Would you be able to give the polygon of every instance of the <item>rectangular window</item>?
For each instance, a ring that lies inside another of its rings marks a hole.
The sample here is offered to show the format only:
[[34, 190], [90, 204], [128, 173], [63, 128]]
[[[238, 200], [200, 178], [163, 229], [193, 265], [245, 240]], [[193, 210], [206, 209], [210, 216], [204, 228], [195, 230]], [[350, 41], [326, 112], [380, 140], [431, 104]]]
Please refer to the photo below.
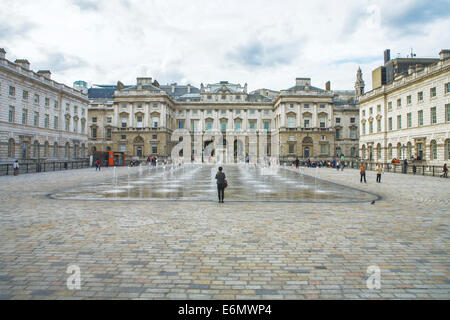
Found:
[[97, 138], [97, 129], [96, 128], [92, 128], [92, 138], [95, 138], [93, 139]]
[[184, 129], [184, 120], [180, 120], [178, 123], [178, 129]]
[[47, 113], [45, 116], [44, 122], [44, 126], [47, 130], [49, 127], [49, 116]]
[[207, 114], [210, 115], [212, 114], [212, 110], [207, 110]]
[[256, 122], [252, 121], [249, 122], [250, 126], [250, 130], [254, 130], [255, 128], [255, 126]]
[[158, 108], [158, 104], [154, 103], [156, 104], [153, 104], [153, 108]]
[[369, 122], [369, 134], [372, 134], [373, 132], [373, 122]]
[[325, 144], [321, 144], [321, 154], [327, 154], [327, 145]]
[[373, 113], [373, 108], [371, 108], [373, 107], [369, 108], [369, 114], [372, 115]]
[[381, 119], [377, 119], [377, 132], [381, 132]]
[[152, 152], [153, 154], [157, 154], [157, 145], [152, 145]]
[[121, 140], [126, 140], [126, 135], [121, 135]]
[[410, 128], [412, 127], [412, 115], [413, 114], [409, 113], [407, 115], [407, 127]]
[[236, 110], [236, 114], [240, 114], [241, 112], [241, 110]]
[[356, 130], [354, 129], [350, 129], [350, 139], [356, 139]]
[[54, 129], [57, 130], [58, 128], [58, 117], [56, 116], [54, 116]]
[[437, 120], [436, 107], [432, 107], [434, 108], [431, 108], [430, 113], [431, 120], [431, 124], [436, 124], [437, 122]]
[[445, 108], [446, 112], [446, 122], [450, 122], [450, 104], [446, 104]]
[[194, 114], [198, 114], [198, 110], [193, 110], [192, 113]]
[[419, 110], [421, 111], [418, 111], [418, 125], [421, 126], [423, 125], [423, 110]]
[[23, 100], [28, 100], [28, 98], [29, 94], [27, 90], [26, 92], [24, 89], [23, 94]]
[[309, 118], [305, 118], [304, 121], [304, 127], [306, 128], [310, 128], [310, 119]]
[[142, 128], [143, 126], [143, 117], [141, 116], [137, 116], [137, 128]]
[[238, 131], [242, 130], [241, 129], [241, 122], [240, 121], [236, 121], [235, 124], [235, 129]]
[[68, 103], [66, 103], [66, 112], [69, 113], [70, 113], [70, 104]]
[[364, 122], [362, 125], [362, 134], [365, 135], [366, 133], [366, 125]]
[[294, 104], [290, 104], [289, 107], [291, 109], [295, 108], [294, 107]]
[[112, 131], [109, 127], [107, 130], [106, 138], [107, 140], [111, 140], [112, 135]]
[[390, 132], [391, 130], [392, 132], [393, 128], [392, 118], [389, 118], [388, 121], [388, 126]]
[[212, 98], [211, 94], [210, 96], [209, 94], [207, 97], [208, 100], [211, 100]]
[[325, 108], [327, 106], [323, 104], [322, 105], [321, 103], [320, 108]]
[[407, 103], [409, 106], [412, 102], [412, 96], [410, 95], [408, 96], [407, 97]]
[[436, 97], [436, 87], [432, 87], [434, 88], [430, 88], [430, 98]]
[[236, 98], [236, 100], [240, 100], [241, 98], [241, 96], [237, 95]]
[[336, 139], [341, 139], [341, 130], [340, 129], [336, 129]]
[[58, 102], [56, 101], [54, 101], [54, 108], [57, 109], [58, 107]]
[[450, 93], [450, 82], [448, 83], [446, 83], [445, 86], [445, 93]]
[[69, 118], [65, 118], [65, 131], [69, 131], [70, 127], [70, 125]]
[[227, 122], [226, 121], [222, 121], [221, 124], [221, 129], [222, 131], [226, 131], [227, 126]]
[[142, 109], [142, 104], [138, 104], [137, 107], [138, 109]]
[[397, 107], [401, 107], [401, 99], [397, 99]]
[[50, 99], [49, 98], [45, 98], [45, 106], [47, 106], [47, 108], [50, 104]]
[[107, 117], [107, 123], [112, 123], [112, 117]]
[[355, 118], [351, 118], [350, 121], [350, 123], [353, 123], [351, 124], [355, 123]]
[[309, 108], [309, 104], [305, 104], [304, 107], [305, 108]]
[[120, 152], [126, 152], [126, 145], [120, 145]]
[[212, 124], [214, 124], [210, 121], [209, 120], [206, 124], [206, 130], [212, 130]]
[[152, 120], [152, 124], [153, 128], [158, 128], [159, 121], [159, 117], [153, 117]]
[[326, 119], [322, 117], [320, 119], [319, 117], [320, 127], [321, 128], [325, 128], [326, 126]]
[[289, 116], [288, 119], [288, 128], [294, 128], [295, 126], [295, 117]]
[[34, 97], [34, 103], [39, 104], [40, 98], [38, 94], [35, 94]]
[[15, 96], [15, 87], [11, 86], [9, 88], [9, 95], [11, 96]]
[[199, 121], [193, 120], [191, 123], [191, 130], [195, 132], [195, 130], [196, 132], [198, 128], [198, 124], [197, 122]]
[[78, 114], [78, 106], [74, 106], [74, 114]]
[[127, 105], [125, 104], [123, 104], [121, 105], [122, 109], [128, 108], [127, 107]]
[[152, 135], [152, 140], [157, 140], [157, 135]]
[[270, 127], [270, 123], [267, 121], [265, 121], [264, 124], [264, 129], [266, 132], [269, 131]]
[[340, 124], [341, 120], [340, 122], [341, 119], [340, 118], [336, 118], [336, 124]]
[[14, 123], [15, 121], [15, 108], [12, 106], [10, 106], [9, 109], [9, 115], [8, 120], [10, 123]]
[[401, 123], [401, 115], [398, 115], [397, 118], [397, 129], [401, 129], [402, 128]]
[[97, 123], [97, 117], [93, 117], [92, 120], [93, 123]]
[[127, 117], [123, 117], [121, 120], [121, 126], [122, 128], [126, 128], [127, 126]]
[[289, 153], [292, 154], [294, 153], [294, 149], [295, 145], [292, 143], [290, 143], [289, 146]]
[[25, 125], [27, 124], [28, 111], [27, 109], [23, 109], [22, 114], [22, 124]]
[[221, 114], [225, 115], [226, 114], [226, 110], [221, 110]]
[[269, 110], [264, 110], [264, 114], [267, 115], [269, 115]]
[[37, 127], [38, 125], [39, 127], [39, 114], [38, 112], [34, 112], [34, 118], [33, 125]]
[[418, 101], [423, 101], [423, 92], [418, 92]]
[[392, 109], [392, 102], [388, 102], [388, 110], [391, 111]]
[[377, 105], [377, 113], [380, 114], [381, 112], [381, 105]]
[[250, 114], [253, 115], [255, 114], [255, 110], [250, 110]]

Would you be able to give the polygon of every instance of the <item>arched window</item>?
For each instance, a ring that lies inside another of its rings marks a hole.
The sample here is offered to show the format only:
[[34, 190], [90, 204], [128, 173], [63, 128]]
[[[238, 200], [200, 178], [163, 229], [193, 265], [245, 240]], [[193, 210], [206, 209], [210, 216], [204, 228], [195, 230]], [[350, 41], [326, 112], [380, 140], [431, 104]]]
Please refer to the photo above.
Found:
[[450, 139], [447, 139], [445, 143], [445, 158], [446, 160], [450, 160]]
[[47, 141], [44, 143], [43, 157], [46, 158], [48, 157], [48, 153], [49, 145]]
[[35, 141], [33, 145], [33, 158], [39, 158], [40, 154], [39, 156], [39, 150], [40, 146], [38, 141]]
[[437, 158], [437, 144], [435, 140], [432, 140], [430, 143], [430, 156], [431, 160], [436, 160]]
[[15, 144], [14, 139], [10, 138], [12, 139], [9, 139], [8, 144], [8, 157], [13, 158], [14, 158], [15, 154]]
[[69, 151], [70, 146], [68, 142], [65, 144], [65, 158], [68, 159], [69, 159], [70, 154], [69, 153], [70, 149]]
[[53, 157], [57, 158], [58, 156], [58, 146], [57, 142], [54, 142], [53, 147]]

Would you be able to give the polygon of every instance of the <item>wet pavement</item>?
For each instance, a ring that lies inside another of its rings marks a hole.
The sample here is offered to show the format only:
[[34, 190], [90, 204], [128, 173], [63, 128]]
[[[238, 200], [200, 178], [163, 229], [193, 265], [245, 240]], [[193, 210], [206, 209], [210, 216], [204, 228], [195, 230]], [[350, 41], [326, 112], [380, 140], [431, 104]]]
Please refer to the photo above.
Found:
[[[119, 178], [113, 173], [111, 180], [79, 188], [79, 187], [53, 194], [52, 198], [69, 200], [140, 200], [165, 201], [169, 200], [184, 201], [216, 201], [217, 191], [215, 176], [217, 172], [217, 167], [212, 165], [189, 165], [182, 166], [169, 166], [159, 167], [145, 166], [133, 170], [128, 167], [127, 174]], [[320, 179], [318, 168], [313, 176], [303, 174], [303, 169], [293, 172], [281, 167], [264, 167], [247, 164], [223, 166], [229, 183], [226, 193], [226, 201], [259, 201], [292, 202], [365, 202], [379, 199], [376, 195], [367, 192], [333, 183]]]

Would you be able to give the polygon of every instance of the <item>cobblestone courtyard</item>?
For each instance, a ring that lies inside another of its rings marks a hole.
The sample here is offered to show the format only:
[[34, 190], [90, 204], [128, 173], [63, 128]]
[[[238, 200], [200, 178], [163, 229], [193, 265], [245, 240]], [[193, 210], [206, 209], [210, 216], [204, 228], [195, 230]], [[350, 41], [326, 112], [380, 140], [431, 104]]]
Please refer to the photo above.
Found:
[[[1, 177], [0, 242], [0, 299], [110, 299], [114, 298], [175, 299], [363, 299], [371, 298], [404, 299], [413, 298], [450, 299], [450, 239], [449, 202], [450, 179], [385, 173], [380, 184], [375, 184], [375, 172], [368, 172], [368, 184], [360, 184], [357, 170], [319, 169], [319, 178], [379, 195], [383, 198], [375, 203], [311, 203], [233, 202], [218, 204], [214, 195], [210, 202], [140, 201], [85, 201], [52, 199], [49, 195], [67, 189], [101, 181], [111, 181], [112, 168], [106, 168], [99, 173], [92, 169]], [[69, 265], [79, 265], [81, 272], [81, 290], [68, 290], [66, 282], [69, 276], [66, 272]], [[366, 285], [368, 266], [378, 266], [381, 271], [381, 289], [369, 290]], [[127, 168], [118, 168], [118, 174], [127, 175]], [[306, 174], [313, 176], [316, 169], [306, 169]]]

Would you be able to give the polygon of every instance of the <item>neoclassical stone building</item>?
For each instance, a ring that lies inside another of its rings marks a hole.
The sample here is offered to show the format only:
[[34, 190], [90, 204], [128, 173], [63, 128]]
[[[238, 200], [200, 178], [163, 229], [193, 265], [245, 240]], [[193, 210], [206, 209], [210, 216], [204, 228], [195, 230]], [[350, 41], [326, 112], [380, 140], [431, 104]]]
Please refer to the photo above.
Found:
[[[361, 124], [360, 137], [360, 153], [362, 158], [371, 161], [390, 162], [394, 157], [400, 160], [413, 158], [425, 164], [441, 166], [450, 160], [450, 50], [441, 50], [440, 58], [425, 66], [419, 63], [425, 59], [417, 59], [417, 65], [414, 58], [404, 59], [409, 65], [407, 73], [403, 71], [394, 69], [393, 81], [373, 81], [376, 87], [359, 97], [359, 103]], [[403, 61], [394, 61], [394, 65], [400, 65]]]
[[17, 60], [13, 62], [6, 59], [6, 51], [0, 47], [0, 162], [9, 163], [17, 159], [22, 160], [51, 160], [87, 158], [88, 154], [87, 144], [88, 140], [87, 129], [88, 105], [89, 101], [86, 94], [65, 85], [51, 80], [51, 72], [47, 70], [42, 70], [35, 72], [30, 69], [30, 63], [26, 60]]
[[[173, 147], [180, 143], [179, 137], [172, 134], [184, 131], [191, 135], [190, 151], [195, 160], [225, 157], [230, 161], [237, 161], [249, 156], [252, 162], [265, 156], [287, 161], [297, 159], [331, 159], [343, 153], [347, 158], [356, 158], [358, 153], [358, 109], [354, 91], [331, 91], [329, 82], [324, 90], [311, 85], [310, 78], [297, 78], [294, 87], [280, 91], [261, 89], [249, 93], [247, 85], [233, 84], [226, 81], [197, 87], [176, 84], [160, 85], [151, 78], [137, 78], [137, 84], [132, 86], [116, 85], [98, 85], [88, 90], [90, 102], [89, 111], [89, 129], [90, 151], [121, 151], [126, 153], [127, 158], [145, 158], [149, 156], [170, 157]], [[189, 144], [181, 144], [187, 147], [178, 153], [184, 156]]]

